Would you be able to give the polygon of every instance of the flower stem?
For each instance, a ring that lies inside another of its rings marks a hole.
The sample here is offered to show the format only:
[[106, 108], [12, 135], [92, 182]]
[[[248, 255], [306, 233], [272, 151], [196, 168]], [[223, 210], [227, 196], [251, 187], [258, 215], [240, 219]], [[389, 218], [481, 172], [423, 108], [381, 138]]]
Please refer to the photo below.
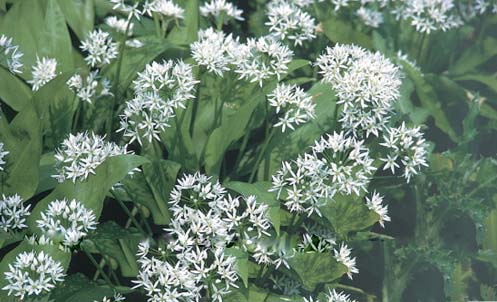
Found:
[[99, 273], [101, 275], [111, 288], [114, 288], [114, 286], [111, 281], [109, 277], [103, 270], [97, 262], [96, 260], [90, 252], [84, 251], [84, 252], [90, 260], [95, 267]]

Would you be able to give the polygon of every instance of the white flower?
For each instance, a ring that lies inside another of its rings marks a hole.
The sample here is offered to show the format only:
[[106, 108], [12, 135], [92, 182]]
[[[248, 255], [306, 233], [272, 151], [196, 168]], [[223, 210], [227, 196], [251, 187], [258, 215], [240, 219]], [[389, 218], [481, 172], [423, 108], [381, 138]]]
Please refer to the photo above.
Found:
[[64, 140], [60, 148], [55, 153], [57, 175], [52, 176], [60, 182], [70, 179], [74, 182], [79, 181], [83, 181], [91, 174], [95, 174], [95, 169], [107, 159], [110, 157], [128, 153], [125, 146], [121, 147], [112, 142], [106, 142], [104, 138], [91, 132], [90, 134], [86, 132], [74, 135], [70, 134], [68, 138]]
[[419, 127], [411, 128], [406, 127], [404, 122], [400, 127], [393, 127], [389, 128], [383, 138], [383, 143], [379, 144], [388, 148], [388, 155], [384, 158], [380, 158], [381, 161], [385, 162], [384, 170], [390, 169], [394, 174], [397, 167], [399, 169], [399, 161], [404, 167], [404, 171], [403, 175], [409, 183], [411, 177], [417, 174], [422, 166], [428, 166], [427, 159], [427, 144]]
[[312, 99], [312, 97], [305, 92], [299, 87], [295, 85], [280, 84], [276, 87], [271, 94], [268, 95], [268, 101], [270, 106], [275, 107], [276, 114], [278, 115], [278, 122], [273, 127], [281, 127], [283, 133], [288, 128], [295, 130], [295, 126], [305, 123], [315, 118], [315, 105]]
[[21, 73], [20, 69], [24, 66], [21, 61], [21, 57], [24, 56], [22, 52], [18, 50], [18, 46], [12, 44], [12, 38], [8, 38], [8, 37], [2, 34], [0, 37], [0, 64], [6, 64], [9, 69], [11, 73]]
[[[125, 301], [125, 297], [123, 296], [119, 293], [115, 293], [113, 297], [112, 298], [104, 297], [101, 301], [102, 302], [118, 302]], [[100, 301], [94, 300], [94, 302], [100, 302]]]
[[29, 80], [28, 83], [32, 84], [32, 91], [36, 91], [47, 83], [51, 80], [56, 77], [57, 73], [56, 72], [57, 63], [56, 59], [43, 57], [41, 60], [37, 57], [36, 61], [36, 65], [32, 67], [32, 80]]
[[9, 154], [9, 151], [4, 151], [4, 143], [0, 142], [0, 171], [3, 171], [4, 169], [4, 165], [6, 164], [5, 157], [5, 156]]
[[67, 82], [68, 87], [75, 93], [78, 98], [89, 103], [92, 103], [94, 97], [97, 96], [98, 97], [112, 95], [110, 91], [110, 83], [107, 79], [103, 78], [101, 79], [99, 75], [99, 70], [92, 71], [84, 78], [79, 74], [73, 75]]
[[351, 300], [349, 295], [347, 295], [341, 292], [337, 292], [334, 288], [333, 290], [329, 289], [329, 293], [326, 295], [327, 301], [325, 302], [358, 302], [355, 300]]
[[323, 76], [323, 81], [331, 84], [338, 98], [337, 103], [343, 106], [340, 121], [345, 129], [356, 136], [360, 136], [365, 132], [367, 138], [371, 134], [378, 136], [389, 120], [393, 105], [400, 95], [399, 88], [401, 83], [399, 69], [379, 52], [373, 53], [357, 46], [337, 45], [333, 48], [327, 47], [326, 52], [319, 57], [316, 64], [320, 69], [319, 73]]
[[184, 9], [170, 0], [154, 0], [151, 2], [147, 2], [144, 6], [144, 11], [146, 11], [148, 15], [152, 16], [152, 12], [157, 13], [165, 17], [176, 19], [184, 19]]
[[220, 31], [216, 32], [213, 28], [209, 28], [206, 30], [200, 30], [198, 34], [199, 39], [190, 45], [192, 56], [199, 66], [205, 66], [209, 72], [212, 72], [222, 77], [223, 72], [230, 70], [229, 64], [232, 64], [234, 56], [238, 49], [239, 45], [238, 41], [234, 39], [231, 35], [226, 35]]
[[82, 238], [86, 236], [89, 231], [95, 229], [97, 224], [95, 215], [92, 210], [84, 207], [84, 205], [74, 199], [70, 200], [62, 199], [64, 200], [56, 200], [49, 203], [48, 207], [45, 211], [41, 213], [41, 219], [36, 221], [37, 225], [43, 233], [54, 242], [60, 242], [66, 247], [70, 247], [78, 244]]
[[273, 276], [273, 275], [269, 278], [272, 280], [273, 284], [273, 289], [275, 289], [281, 291], [284, 295], [289, 296], [298, 295], [300, 294], [301, 284], [300, 282], [285, 275], [279, 275]]
[[202, 16], [207, 17], [211, 16], [215, 19], [221, 19], [225, 25], [230, 19], [242, 21], [245, 19], [242, 17], [243, 11], [239, 9], [231, 3], [224, 0], [211, 0], [210, 2], [206, 3], [200, 7], [200, 12]]
[[30, 214], [29, 210], [31, 205], [25, 206], [24, 207], [22, 198], [17, 194], [9, 196], [3, 195], [0, 201], [0, 229], [5, 232], [16, 231], [23, 229], [27, 227], [26, 223], [26, 219]]
[[351, 278], [352, 280], [352, 274], [357, 274], [359, 271], [356, 266], [356, 257], [353, 258], [349, 255], [351, 255], [351, 249], [349, 249], [346, 245], [342, 243], [339, 250], [334, 249], [334, 257], [335, 257], [337, 261], [341, 263], [347, 267], [347, 274], [350, 280]]
[[129, 40], [126, 40], [126, 46], [134, 48], [140, 48], [144, 46], [144, 43], [137, 39], [133, 39]]
[[239, 47], [235, 62], [237, 65], [235, 72], [239, 73], [241, 79], [247, 79], [251, 82], [258, 82], [262, 88], [263, 81], [275, 76], [279, 81], [283, 75], [287, 73], [288, 65], [291, 61], [294, 53], [285, 45], [268, 36], [256, 38], [248, 38], [247, 43]]
[[357, 15], [362, 21], [365, 25], [375, 28], [378, 28], [383, 22], [383, 15], [381, 12], [371, 9], [363, 7], [360, 7], [356, 12]]
[[384, 222], [387, 221], [391, 221], [391, 219], [388, 215], [388, 206], [384, 206], [383, 203], [383, 196], [382, 196], [376, 192], [373, 192], [372, 198], [366, 197], [366, 204], [369, 209], [372, 210], [377, 213], [380, 217], [380, 218], [379, 222], [382, 227], [384, 227]]
[[138, 9], [139, 2], [137, 2], [132, 5], [126, 4], [125, 1], [127, 0], [110, 0], [111, 3], [114, 4], [113, 8], [114, 10], [118, 10], [127, 14], [129, 19], [133, 16], [139, 20], [143, 12]]
[[287, 2], [271, 2], [268, 6], [267, 18], [270, 20], [264, 24], [269, 26], [269, 31], [279, 39], [291, 41], [296, 46], [302, 45], [304, 41], [315, 39], [315, 27], [316, 29], [315, 21], [309, 14], [305, 12], [296, 5], [291, 4]]
[[40, 252], [31, 251], [18, 254], [14, 262], [8, 265], [8, 270], [4, 273], [7, 284], [2, 289], [8, 291], [8, 295], [18, 297], [22, 300], [27, 296], [37, 296], [48, 293], [54, 288], [56, 284], [63, 281], [64, 274], [64, 270], [60, 262], [57, 261], [42, 251]]
[[109, 33], [103, 31], [99, 29], [89, 33], [86, 40], [82, 42], [81, 49], [88, 52], [88, 54], [85, 58], [85, 60], [89, 66], [94, 67], [109, 64], [112, 59], [116, 58], [118, 54], [117, 43], [113, 42], [113, 41]]
[[128, 30], [128, 36], [132, 36], [133, 32], [134, 24], [130, 21], [126, 19], [122, 19], [118, 18], [115, 16], [110, 16], [105, 19], [106, 24], [117, 32], [124, 34], [125, 33], [128, 26], [128, 22], [130, 22]]
[[131, 143], [135, 140], [142, 144], [144, 138], [150, 142], [154, 139], [160, 140], [159, 134], [169, 126], [169, 119], [174, 116], [174, 110], [178, 108], [186, 109], [186, 102], [195, 98], [195, 86], [198, 82], [193, 78], [192, 66], [181, 61], [175, 62], [170, 60], [162, 63], [153, 62], [147, 65], [144, 71], [138, 74], [138, 78], [133, 83], [135, 87], [135, 97], [131, 100], [126, 102], [126, 106], [122, 115], [118, 132], [123, 131], [125, 137], [129, 137]]

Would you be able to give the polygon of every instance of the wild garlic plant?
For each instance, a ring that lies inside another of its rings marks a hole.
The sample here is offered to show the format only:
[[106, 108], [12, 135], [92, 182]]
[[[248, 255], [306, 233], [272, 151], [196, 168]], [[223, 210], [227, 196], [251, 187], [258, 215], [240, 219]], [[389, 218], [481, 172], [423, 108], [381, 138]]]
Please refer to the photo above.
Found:
[[[423, 74], [430, 67], [430, 45], [436, 38], [477, 26], [477, 18], [494, 15], [495, 1], [469, 1], [307, 0], [235, 1], [118, 0], [72, 1], [43, 1], [29, 7], [24, 0], [0, 6], [0, 101], [0, 216], [0, 301], [48, 301], [247, 302], [272, 301], [341, 302], [372, 301], [374, 294], [388, 300], [388, 294], [362, 290], [361, 273], [373, 270], [364, 259], [374, 241], [393, 240], [386, 234], [398, 218], [391, 210], [393, 189], [415, 187], [424, 181], [439, 130], [455, 142], [471, 141], [470, 120], [463, 121], [464, 135], [453, 130], [437, 94], [450, 81], [480, 79], [451, 71], [465, 68], [451, 64], [443, 75]], [[466, 60], [478, 67], [481, 59], [455, 52], [450, 61]], [[28, 27], [15, 28], [17, 15], [33, 15]], [[488, 119], [494, 115], [484, 100], [479, 99]], [[385, 289], [406, 284], [388, 279]], [[24, 35], [32, 30], [37, 42], [30, 43]], [[84, 5], [86, 14], [75, 14]]]

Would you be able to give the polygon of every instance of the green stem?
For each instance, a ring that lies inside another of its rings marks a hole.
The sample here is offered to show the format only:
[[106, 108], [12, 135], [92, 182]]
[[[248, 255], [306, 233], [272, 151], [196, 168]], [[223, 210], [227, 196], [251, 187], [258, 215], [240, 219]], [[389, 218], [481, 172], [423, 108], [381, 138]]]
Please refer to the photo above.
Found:
[[112, 196], [113, 194], [114, 199], [118, 201], [118, 203], [125, 212], [129, 217], [135, 226], [136, 227], [137, 227], [143, 235], [148, 234], [145, 231], [138, 222], [134, 216], [129, 210], [122, 200], [120, 200], [113, 191], [112, 189], [111, 192]]
[[155, 26], [156, 34], [157, 38], [161, 38], [161, 27], [158, 15], [154, 11], [153, 16], [153, 18]]
[[266, 152], [270, 142], [273, 136], [274, 136], [275, 130], [274, 128], [273, 128], [265, 132], [268, 133], [269, 131], [269, 134], [265, 136], [265, 139], [262, 146], [255, 163], [250, 176], [249, 178], [249, 182], [253, 182], [255, 178], [259, 166], [262, 160], [262, 159]]
[[111, 281], [107, 274], [105, 273], [91, 253], [84, 251], [84, 252], [98, 271], [100, 275], [101, 275], [111, 288], [114, 288], [114, 286]]

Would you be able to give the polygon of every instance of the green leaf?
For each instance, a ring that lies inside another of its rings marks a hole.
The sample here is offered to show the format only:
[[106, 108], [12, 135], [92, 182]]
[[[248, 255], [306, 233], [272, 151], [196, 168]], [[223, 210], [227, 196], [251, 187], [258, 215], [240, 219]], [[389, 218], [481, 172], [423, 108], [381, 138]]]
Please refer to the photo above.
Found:
[[233, 181], [231, 182], [224, 183], [225, 187], [238, 193], [246, 197], [253, 195], [256, 197], [257, 203], [267, 204], [269, 208], [269, 217], [278, 235], [280, 230], [280, 203], [275, 193], [267, 192], [271, 187], [271, 182], [266, 182], [246, 183]]
[[31, 98], [32, 93], [29, 87], [25, 84], [18, 78], [5, 69], [0, 67], [0, 99], [13, 109], [19, 112], [28, 104]]
[[296, 253], [294, 257], [290, 258], [288, 262], [290, 266], [300, 278], [304, 287], [306, 290], [313, 291], [319, 284], [330, 283], [339, 278], [347, 272], [347, 267], [339, 262], [329, 253], [322, 253], [313, 252], [309, 253]]
[[238, 274], [242, 280], [246, 288], [247, 286], [248, 288], [248, 274], [249, 276], [248, 267], [248, 252], [244, 251], [239, 248], [231, 247], [232, 248], [227, 248], [225, 251], [225, 255], [234, 256], [236, 259], [236, 263], [237, 263], [236, 267]]
[[105, 296], [109, 297], [113, 296], [114, 292], [111, 288], [97, 285], [96, 283], [90, 281], [87, 277], [80, 273], [68, 276], [61, 285], [55, 288], [50, 295], [53, 302], [88, 302], [101, 301]]
[[320, 210], [322, 214], [329, 222], [340, 236], [345, 236], [350, 232], [359, 231], [371, 226], [379, 220], [379, 215], [373, 211], [369, 210], [366, 205], [362, 202], [361, 198], [354, 195], [343, 196], [341, 195], [336, 195], [333, 199], [328, 201], [324, 206], [320, 207]]
[[66, 21], [77, 36], [79, 40], [85, 40], [87, 33], [93, 30], [93, 25], [95, 16], [94, 7], [94, 0], [73, 0], [69, 1], [65, 0], [57, 0], [60, 7], [62, 11]]
[[199, 27], [199, 5], [198, 0], [186, 0], [182, 2], [185, 10], [184, 23], [180, 26], [174, 28], [168, 36], [167, 40], [174, 44], [179, 45], [188, 45], [193, 42], [197, 40], [197, 34]]
[[95, 169], [95, 175], [90, 175], [84, 182], [78, 181], [74, 184], [71, 180], [67, 180], [59, 185], [47, 196], [36, 205], [28, 219], [28, 226], [33, 233], [39, 233], [39, 229], [36, 225], [36, 220], [38, 220], [41, 212], [45, 210], [50, 202], [56, 199], [75, 199], [82, 203], [87, 208], [92, 209], [97, 219], [100, 217], [103, 206], [103, 202], [108, 191], [118, 182], [127, 176], [130, 171], [148, 161], [144, 158], [136, 155], [119, 155], [107, 159], [105, 162]]
[[249, 288], [244, 288], [234, 289], [229, 293], [223, 297], [223, 301], [230, 302], [265, 302], [267, 298], [270, 293], [264, 289], [259, 288], [253, 285], [250, 285]]
[[162, 224], [168, 223], [170, 219], [170, 214], [168, 208], [169, 195], [176, 182], [176, 178], [181, 166], [177, 163], [166, 160], [156, 160], [149, 164], [143, 166], [143, 173], [148, 184], [153, 194], [156, 207], [159, 211]]
[[420, 72], [413, 68], [408, 64], [404, 62], [401, 62], [404, 68], [404, 69], [415, 85], [417, 95], [423, 107], [427, 108], [434, 119], [435, 123], [438, 128], [444, 132], [449, 135], [450, 139], [455, 142], [459, 142], [459, 139], [442, 107], [442, 106], [433, 87], [428, 83]]
[[142, 241], [143, 237], [141, 233], [133, 229], [125, 229], [123, 228], [113, 221], [109, 221], [102, 224], [98, 225], [96, 231], [92, 232], [82, 241], [81, 246], [84, 251], [91, 253], [97, 253], [115, 260], [119, 265], [122, 275], [126, 277], [135, 277], [138, 273], [138, 265], [135, 255], [137, 251], [138, 244]]
[[63, 14], [58, 4], [57, 0], [48, 0], [44, 22], [44, 26], [43, 28], [37, 37], [39, 40], [39, 48], [37, 49], [39, 57], [46, 56], [57, 59], [57, 71], [73, 71], [73, 65], [72, 46], [70, 37]]
[[449, 73], [456, 75], [456, 74], [460, 75], [469, 72], [492, 58], [497, 55], [497, 39], [490, 36], [486, 36], [483, 40], [479, 40], [470, 47], [466, 49], [456, 62], [449, 67]]
[[336, 18], [330, 18], [322, 22], [322, 27], [327, 38], [331, 41], [336, 43], [349, 44], [355, 44], [369, 49], [373, 49], [373, 42], [371, 38], [367, 35], [353, 28], [351, 23], [340, 20]]
[[8, 126], [5, 120], [5, 116], [0, 118], [0, 139], [5, 145], [5, 150], [9, 151], [7, 158], [7, 164], [5, 169], [7, 176], [3, 188], [3, 193], [8, 194], [13, 194], [18, 193], [25, 201], [33, 196], [38, 185], [39, 169], [39, 163], [41, 155], [41, 135], [39, 131], [39, 118], [34, 109], [30, 106], [17, 115]]

